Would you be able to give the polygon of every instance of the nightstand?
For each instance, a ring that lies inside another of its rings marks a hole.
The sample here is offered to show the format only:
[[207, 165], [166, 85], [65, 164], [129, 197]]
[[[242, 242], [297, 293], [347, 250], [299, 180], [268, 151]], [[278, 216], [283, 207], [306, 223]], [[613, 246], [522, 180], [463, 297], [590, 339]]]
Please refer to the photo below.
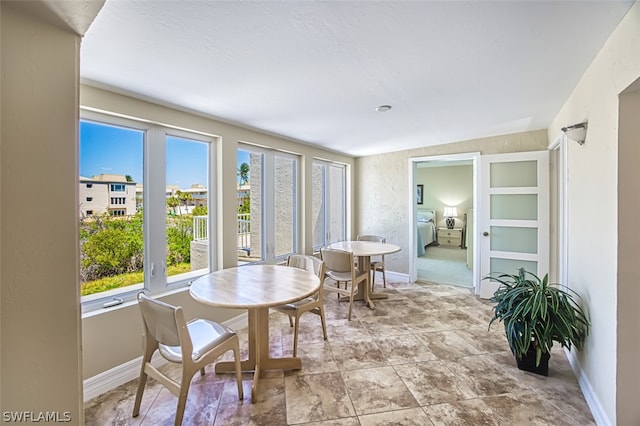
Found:
[[461, 247], [462, 233], [462, 228], [447, 229], [449, 228], [438, 228], [437, 233], [437, 240], [439, 245], [446, 246], [457, 247]]

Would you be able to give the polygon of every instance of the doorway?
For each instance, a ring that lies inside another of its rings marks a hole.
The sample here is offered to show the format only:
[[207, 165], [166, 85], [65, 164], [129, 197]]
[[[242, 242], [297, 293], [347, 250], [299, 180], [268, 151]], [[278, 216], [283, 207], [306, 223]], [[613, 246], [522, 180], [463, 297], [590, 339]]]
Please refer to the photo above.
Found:
[[[412, 193], [410, 239], [413, 254], [410, 258], [410, 279], [462, 286], [472, 288], [476, 293], [478, 278], [476, 240], [474, 232], [476, 218], [477, 180], [479, 153], [464, 153], [450, 155], [410, 158], [410, 185]], [[450, 223], [448, 227], [445, 215], [445, 207]]]

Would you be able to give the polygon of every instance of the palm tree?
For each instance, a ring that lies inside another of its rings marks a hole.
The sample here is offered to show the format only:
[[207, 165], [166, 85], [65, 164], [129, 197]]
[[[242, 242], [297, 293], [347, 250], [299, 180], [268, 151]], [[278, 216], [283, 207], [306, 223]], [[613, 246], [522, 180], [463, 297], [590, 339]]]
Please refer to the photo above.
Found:
[[187, 202], [192, 200], [193, 199], [192, 194], [179, 191], [176, 191], [176, 195], [178, 198], [184, 205], [187, 212], [188, 214], [187, 203]]
[[248, 164], [246, 162], [242, 162], [238, 170], [238, 174], [240, 178], [240, 185], [243, 185], [247, 183], [249, 179], [250, 168]]
[[167, 206], [171, 208], [174, 214], [176, 213], [175, 211], [175, 207], [179, 206], [180, 202], [178, 198], [174, 196], [167, 198]]

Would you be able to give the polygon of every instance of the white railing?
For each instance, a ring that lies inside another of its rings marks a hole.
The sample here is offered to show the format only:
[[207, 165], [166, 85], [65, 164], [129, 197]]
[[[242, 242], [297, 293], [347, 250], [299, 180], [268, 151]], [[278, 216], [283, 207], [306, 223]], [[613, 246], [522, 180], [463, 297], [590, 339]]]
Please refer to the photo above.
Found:
[[250, 246], [250, 216], [249, 212], [244, 214], [238, 214], [238, 227], [237, 231], [238, 239], [238, 249], [249, 250]]
[[196, 241], [208, 240], [208, 216], [193, 216], [193, 240]]
[[[239, 250], [249, 250], [250, 246], [250, 214], [237, 214], [237, 224], [238, 222], [237, 233], [238, 238], [237, 241]], [[208, 240], [208, 220], [207, 216], [193, 216], [193, 240], [197, 241]]]

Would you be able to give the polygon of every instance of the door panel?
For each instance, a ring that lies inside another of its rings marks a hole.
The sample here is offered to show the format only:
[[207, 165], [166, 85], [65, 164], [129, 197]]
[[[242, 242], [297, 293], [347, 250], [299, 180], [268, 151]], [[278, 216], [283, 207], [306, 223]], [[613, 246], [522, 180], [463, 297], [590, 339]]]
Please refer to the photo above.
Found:
[[[515, 274], [520, 267], [539, 275], [543, 275], [548, 272], [549, 256], [549, 218], [548, 151], [530, 152], [481, 156], [480, 198], [482, 206], [478, 213], [481, 257], [481, 277], [497, 273]], [[484, 279], [480, 283], [480, 298], [490, 298], [498, 287], [497, 283]]]

